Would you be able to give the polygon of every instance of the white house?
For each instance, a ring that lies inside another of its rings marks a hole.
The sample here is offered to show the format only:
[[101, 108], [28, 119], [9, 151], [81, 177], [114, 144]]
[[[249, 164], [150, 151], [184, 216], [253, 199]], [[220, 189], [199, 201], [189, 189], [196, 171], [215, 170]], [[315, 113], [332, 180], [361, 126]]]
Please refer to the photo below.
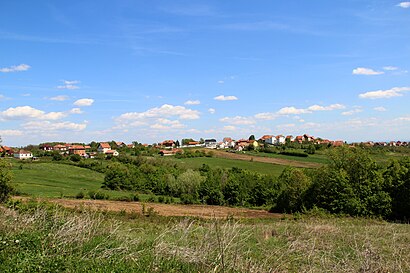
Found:
[[281, 145], [285, 144], [286, 140], [286, 138], [282, 135], [278, 135], [277, 137], [276, 135], [275, 145]]
[[14, 158], [20, 159], [21, 160], [28, 159], [32, 159], [33, 157], [32, 153], [28, 151], [22, 150], [17, 151], [19, 152], [14, 153]]
[[206, 139], [204, 143], [205, 143], [205, 148], [216, 149], [217, 147], [217, 143], [215, 139]]
[[107, 151], [111, 150], [111, 148], [109, 144], [110, 143], [105, 142], [101, 142], [98, 147], [97, 150], [100, 153], [105, 153], [103, 154], [107, 153]]
[[268, 136], [267, 135], [264, 139], [264, 142], [268, 144], [275, 145], [276, 143], [276, 137], [272, 135]]
[[107, 155], [118, 156], [119, 155], [118, 151], [114, 150], [109, 150], [104, 153]]

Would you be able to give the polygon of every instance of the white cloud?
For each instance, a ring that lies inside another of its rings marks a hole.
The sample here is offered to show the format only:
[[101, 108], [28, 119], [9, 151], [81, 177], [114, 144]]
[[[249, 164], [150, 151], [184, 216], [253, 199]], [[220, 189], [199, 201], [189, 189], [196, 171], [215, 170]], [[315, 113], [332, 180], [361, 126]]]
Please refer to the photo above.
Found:
[[255, 120], [253, 118], [238, 116], [234, 116], [236, 117], [225, 117], [220, 119], [221, 122], [238, 125], [246, 125], [255, 124]]
[[400, 117], [394, 120], [401, 121], [410, 121], [410, 116], [406, 116], [404, 117]]
[[209, 108], [208, 111], [210, 114], [215, 114], [216, 110], [213, 108]]
[[0, 68], [0, 72], [6, 73], [15, 72], [25, 71], [31, 68], [30, 67], [30, 66], [26, 64], [20, 64], [20, 65], [8, 67], [2, 68]]
[[329, 111], [334, 110], [345, 109], [346, 107], [344, 105], [340, 104], [334, 104], [327, 106], [313, 105], [307, 108], [307, 110], [314, 111]]
[[383, 67], [384, 70], [389, 71], [395, 71], [399, 69], [398, 67], [392, 66], [387, 66]]
[[382, 71], [376, 71], [372, 69], [368, 68], [360, 67], [353, 69], [352, 74], [357, 75], [377, 75], [384, 74], [384, 72]]
[[239, 99], [235, 96], [230, 96], [220, 95], [215, 97], [214, 96], [214, 100], [225, 101], [230, 101], [237, 100]]
[[310, 113], [312, 112], [306, 109], [300, 109], [293, 107], [285, 107], [283, 108], [282, 108], [276, 113], [280, 115], [284, 115], [301, 114]]
[[25, 119], [35, 119], [50, 120], [54, 120], [62, 118], [66, 116], [66, 114], [62, 112], [52, 112], [46, 113], [42, 110], [36, 109], [30, 106], [19, 106], [14, 108], [12, 107], [2, 112], [0, 112], [0, 119], [6, 120]]
[[173, 120], [163, 119], [161, 118], [157, 120], [158, 123], [152, 125], [149, 127], [153, 129], [164, 130], [177, 129], [181, 129], [187, 127], [178, 120]]
[[94, 102], [94, 100], [89, 98], [82, 98], [84, 99], [80, 99], [74, 102], [74, 105], [79, 106], [91, 106]]
[[236, 129], [236, 127], [231, 125], [226, 125], [228, 126], [224, 126], [223, 129], [223, 130], [228, 131], [235, 131]]
[[363, 110], [359, 108], [354, 109], [349, 111], [342, 112], [341, 114], [345, 116], [351, 115], [362, 112]]
[[57, 89], [67, 89], [72, 90], [79, 89], [79, 86], [75, 84], [77, 84], [81, 82], [76, 80], [70, 81], [66, 80], [62, 80], [63, 84], [64, 85], [61, 85], [57, 86]]
[[71, 114], [81, 114], [84, 112], [79, 108], [73, 108], [68, 112]]
[[278, 117], [278, 114], [274, 113], [266, 112], [262, 113], [259, 113], [254, 115], [255, 118], [265, 120], [272, 120]]
[[199, 119], [200, 115], [199, 111], [186, 108], [182, 106], [176, 106], [165, 104], [159, 107], [152, 108], [144, 112], [133, 112], [125, 113], [119, 116], [118, 120], [122, 121], [143, 120], [153, 118], [163, 118], [175, 116], [179, 117], [181, 119], [189, 119], [187, 120]]
[[22, 125], [22, 127], [28, 130], [32, 130], [38, 132], [60, 131], [62, 130], [73, 131], [80, 131], [84, 130], [87, 126], [87, 122], [81, 123], [76, 123], [65, 121], [65, 122], [37, 121], [31, 121]]
[[220, 84], [224, 84], [226, 82], [223, 80], [219, 80], [218, 83]]
[[64, 101], [69, 99], [69, 97], [65, 95], [58, 95], [60, 96], [51, 97], [50, 100], [59, 101]]
[[359, 95], [360, 98], [371, 99], [376, 99], [387, 98], [403, 96], [402, 92], [410, 91], [410, 87], [396, 87], [386, 90], [382, 90], [372, 91], [360, 94]]
[[23, 132], [19, 130], [0, 130], [0, 136], [19, 136], [23, 135]]
[[410, 8], [410, 2], [402, 2], [397, 5], [398, 6], [402, 8]]
[[200, 103], [200, 101], [198, 100], [189, 100], [184, 103], [186, 105], [199, 105]]
[[380, 107], [374, 107], [373, 109], [376, 111], [382, 112], [387, 111], [387, 109], [383, 107], [379, 106]]

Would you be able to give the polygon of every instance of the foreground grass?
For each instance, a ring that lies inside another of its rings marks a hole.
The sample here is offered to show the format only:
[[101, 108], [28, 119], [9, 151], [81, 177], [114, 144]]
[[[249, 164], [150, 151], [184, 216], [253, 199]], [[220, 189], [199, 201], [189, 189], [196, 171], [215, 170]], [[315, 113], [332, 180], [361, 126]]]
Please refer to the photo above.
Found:
[[34, 203], [30, 205], [17, 204], [7, 209], [0, 206], [0, 272], [188, 272], [363, 272], [410, 272], [410, 226], [363, 219], [302, 217], [298, 219], [266, 220], [205, 220], [185, 218], [167, 218], [156, 216], [147, 217], [137, 214], [93, 212], [83, 209], [76, 212]]

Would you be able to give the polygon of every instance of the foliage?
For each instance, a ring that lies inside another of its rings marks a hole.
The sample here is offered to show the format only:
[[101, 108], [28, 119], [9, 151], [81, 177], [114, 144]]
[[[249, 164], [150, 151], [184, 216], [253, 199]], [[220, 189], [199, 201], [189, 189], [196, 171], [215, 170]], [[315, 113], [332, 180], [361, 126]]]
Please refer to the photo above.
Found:
[[10, 195], [13, 191], [13, 187], [11, 185], [12, 175], [10, 171], [10, 164], [5, 161], [4, 159], [0, 159], [0, 203], [7, 201]]
[[70, 160], [74, 162], [78, 162], [81, 161], [81, 156], [77, 154], [74, 154], [70, 155]]

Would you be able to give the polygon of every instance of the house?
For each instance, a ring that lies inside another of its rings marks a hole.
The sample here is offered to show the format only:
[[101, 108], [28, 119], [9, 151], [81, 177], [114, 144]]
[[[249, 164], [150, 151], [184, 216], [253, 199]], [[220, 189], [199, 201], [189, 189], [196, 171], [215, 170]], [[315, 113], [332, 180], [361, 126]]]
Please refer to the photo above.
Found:
[[133, 144], [127, 144], [127, 147], [130, 149], [134, 149], [135, 147], [135, 145]]
[[286, 135], [285, 142], [285, 143], [289, 143], [294, 141], [295, 139], [292, 135], [288, 135], [287, 137]]
[[19, 152], [14, 153], [14, 158], [16, 158], [21, 160], [32, 159], [33, 157], [33, 155], [30, 151], [26, 151], [21, 149], [21, 150], [17, 151]]
[[273, 135], [266, 135], [261, 138], [261, 139], [263, 138], [264, 139], [264, 143], [271, 144], [271, 145], [275, 145], [276, 143], [276, 137]]
[[14, 153], [13, 149], [7, 146], [2, 146], [3, 152], [5, 152], [5, 154], [9, 155], [13, 155]]
[[127, 145], [123, 142], [116, 142], [117, 147], [121, 148], [126, 146]]
[[119, 155], [118, 151], [114, 150], [109, 150], [105, 152], [106, 155], [117, 156]]
[[54, 146], [47, 144], [41, 144], [40, 146], [39, 144], [39, 148], [40, 150], [49, 151], [53, 151], [53, 148]]
[[265, 135], [263, 136], [260, 138], [259, 137], [259, 141], [266, 143], [269, 143], [265, 141], [270, 139], [271, 141], [274, 136], [272, 135]]
[[217, 148], [217, 144], [216, 139], [207, 139], [204, 141], [205, 147], [206, 148], [215, 149]]
[[339, 147], [344, 145], [344, 141], [340, 140], [336, 140], [338, 141], [334, 141], [333, 144], [334, 147]]
[[175, 142], [172, 140], [166, 140], [164, 141], [159, 145], [166, 148], [171, 148], [175, 147]]
[[303, 142], [303, 136], [296, 136], [294, 142], [296, 142], [300, 144]]
[[65, 145], [58, 144], [54, 146], [53, 149], [53, 150], [58, 151], [67, 151], [68, 149], [69, 148]]
[[225, 148], [234, 148], [236, 144], [234, 140], [233, 139], [229, 137], [225, 137], [224, 139], [223, 137], [223, 141]]
[[247, 146], [251, 145], [255, 148], [256, 148], [260, 145], [259, 144], [256, 140], [248, 140], [249, 145]]
[[111, 150], [111, 145], [110, 147], [109, 143], [105, 142], [101, 142], [98, 147], [97, 150], [100, 153], [104, 153], [104, 155], [107, 151]]
[[279, 135], [275, 137], [275, 145], [281, 145], [285, 144], [286, 140], [286, 139], [283, 135]]
[[83, 157], [86, 157], [86, 153], [85, 148], [83, 145], [74, 145], [70, 146], [69, 150], [69, 154], [71, 155], [73, 154], [77, 154]]

